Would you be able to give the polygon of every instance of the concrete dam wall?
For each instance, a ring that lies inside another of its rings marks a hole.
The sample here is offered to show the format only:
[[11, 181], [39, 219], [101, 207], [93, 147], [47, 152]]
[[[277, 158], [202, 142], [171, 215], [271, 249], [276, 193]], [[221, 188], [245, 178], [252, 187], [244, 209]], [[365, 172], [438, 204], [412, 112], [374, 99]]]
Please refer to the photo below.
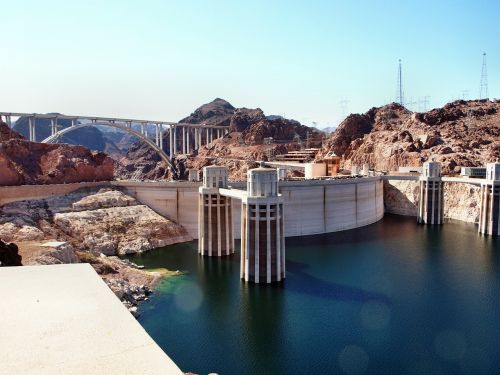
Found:
[[[286, 237], [326, 233], [350, 229], [371, 224], [381, 219], [384, 215], [383, 192], [383, 183], [379, 177], [318, 181], [314, 180], [300, 181], [280, 181], [280, 191], [284, 198], [285, 233]], [[130, 194], [159, 213], [183, 225], [194, 238], [198, 238], [198, 189], [201, 183], [179, 182], [149, 182], [115, 181], [113, 185], [122, 187]], [[240, 239], [241, 202], [232, 198], [234, 237]], [[246, 189], [246, 183], [232, 183], [233, 188]]]

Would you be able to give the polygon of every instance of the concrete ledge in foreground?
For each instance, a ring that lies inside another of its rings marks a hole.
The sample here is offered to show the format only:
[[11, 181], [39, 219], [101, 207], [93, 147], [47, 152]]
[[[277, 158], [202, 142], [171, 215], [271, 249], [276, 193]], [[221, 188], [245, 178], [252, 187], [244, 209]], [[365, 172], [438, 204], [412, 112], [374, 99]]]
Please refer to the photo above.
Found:
[[0, 367], [0, 373], [7, 374], [183, 374], [180, 370], [144, 330], [97, 274], [89, 264], [67, 264], [61, 265], [7, 267], [0, 268], [0, 292], [1, 304], [0, 345], [2, 356]]

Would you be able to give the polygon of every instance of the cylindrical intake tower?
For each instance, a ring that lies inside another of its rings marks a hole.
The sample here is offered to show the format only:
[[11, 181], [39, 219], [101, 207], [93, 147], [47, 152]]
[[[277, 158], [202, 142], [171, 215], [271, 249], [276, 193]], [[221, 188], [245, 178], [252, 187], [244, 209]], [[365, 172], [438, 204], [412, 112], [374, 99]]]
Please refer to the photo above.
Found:
[[234, 253], [234, 239], [232, 227], [232, 215], [231, 198], [219, 195], [219, 188], [227, 188], [228, 172], [226, 167], [213, 166], [203, 167], [203, 185], [199, 189], [199, 224], [198, 251], [200, 255], [217, 256], [222, 256]]
[[432, 161], [423, 163], [423, 172], [420, 178], [420, 192], [418, 217], [417, 221], [420, 223], [429, 224], [443, 224], [443, 208], [444, 204], [443, 189], [443, 183], [441, 177], [441, 164], [437, 162]]
[[479, 223], [479, 233], [490, 235], [500, 235], [500, 163], [497, 159], [496, 163], [488, 163], [486, 169], [486, 177], [485, 181], [481, 182], [481, 201]]
[[278, 174], [276, 169], [257, 168], [248, 171], [247, 178], [247, 196], [242, 199], [241, 236], [241, 278], [246, 281], [258, 283], [266, 283], [279, 282], [285, 278], [285, 249], [283, 219], [283, 197], [278, 194]]

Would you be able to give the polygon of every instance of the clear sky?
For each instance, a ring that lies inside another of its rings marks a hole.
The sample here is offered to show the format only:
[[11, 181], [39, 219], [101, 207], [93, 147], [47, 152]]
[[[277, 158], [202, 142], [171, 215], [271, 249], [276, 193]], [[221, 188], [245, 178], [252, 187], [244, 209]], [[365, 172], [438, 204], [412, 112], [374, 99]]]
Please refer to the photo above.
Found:
[[478, 97], [483, 52], [487, 53], [490, 97], [500, 97], [500, 1], [437, 1], [313, 1], [270, 0], [256, 1], [179, 0], [55, 1], [0, 0], [0, 47], [0, 111], [44, 112], [125, 117], [176, 121], [192, 112], [196, 107], [217, 97], [224, 98], [237, 107], [261, 107], [266, 114], [280, 114], [310, 124], [315, 120], [321, 126], [337, 123], [342, 114], [340, 100], [348, 100], [347, 112], [362, 112], [395, 99], [398, 58], [403, 60], [403, 79], [406, 98], [415, 102], [430, 95], [430, 107], [436, 107], [465, 94], [468, 99]]

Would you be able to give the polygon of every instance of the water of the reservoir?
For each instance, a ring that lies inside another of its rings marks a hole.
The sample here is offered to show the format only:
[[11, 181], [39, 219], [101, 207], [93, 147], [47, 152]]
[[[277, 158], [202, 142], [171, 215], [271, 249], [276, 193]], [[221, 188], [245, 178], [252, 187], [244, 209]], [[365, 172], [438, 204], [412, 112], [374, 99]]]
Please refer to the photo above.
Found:
[[132, 257], [133, 261], [151, 268], [163, 267], [173, 270], [187, 271], [185, 275], [167, 278], [149, 300], [140, 306], [139, 322], [184, 372], [230, 374], [448, 374], [492, 374], [500, 371], [500, 239], [478, 235], [476, 225], [450, 221], [439, 227], [417, 225], [414, 218], [387, 216], [378, 223], [358, 229], [330, 234], [286, 239], [286, 279], [284, 283], [271, 286], [246, 284], [240, 280], [239, 250], [231, 257], [211, 258], [198, 256], [196, 242], [170, 246]]

